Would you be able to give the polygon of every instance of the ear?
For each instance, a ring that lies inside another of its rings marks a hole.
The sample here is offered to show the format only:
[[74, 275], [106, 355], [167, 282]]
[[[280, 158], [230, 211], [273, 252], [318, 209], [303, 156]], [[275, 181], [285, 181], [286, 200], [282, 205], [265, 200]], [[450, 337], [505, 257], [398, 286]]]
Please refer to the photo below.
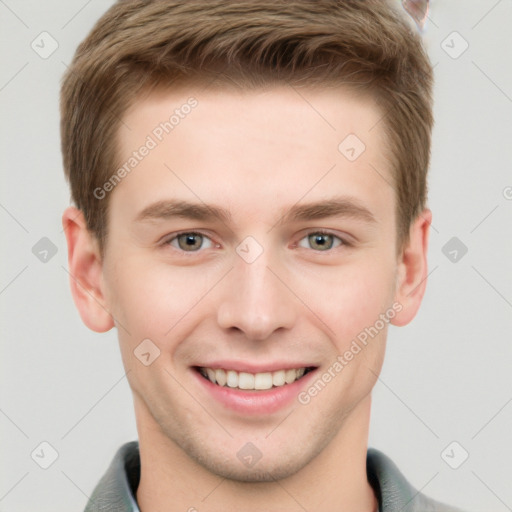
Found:
[[68, 268], [70, 285], [73, 298], [84, 324], [92, 330], [98, 332], [106, 332], [114, 326], [114, 320], [107, 308], [103, 286], [103, 275], [102, 264], [97, 239], [88, 231], [83, 213], [75, 207], [69, 207], [63, 212], [62, 221], [68, 248]]
[[432, 213], [429, 209], [425, 209], [415, 220], [410, 229], [410, 236], [409, 243], [403, 249], [398, 261], [397, 278], [395, 292], [395, 301], [402, 305], [402, 309], [391, 321], [392, 325], [403, 326], [409, 323], [415, 316], [421, 303], [426, 287], [428, 271], [427, 258], [428, 242], [431, 222], [432, 220]]

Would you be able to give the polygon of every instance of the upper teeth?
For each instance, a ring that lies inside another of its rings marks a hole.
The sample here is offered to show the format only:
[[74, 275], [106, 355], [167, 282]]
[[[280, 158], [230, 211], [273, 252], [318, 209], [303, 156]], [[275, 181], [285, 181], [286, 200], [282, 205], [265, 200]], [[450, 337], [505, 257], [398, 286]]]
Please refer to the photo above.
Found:
[[254, 374], [245, 372], [237, 372], [233, 370], [215, 369], [201, 367], [200, 372], [212, 382], [219, 385], [248, 390], [263, 390], [270, 389], [274, 386], [282, 386], [286, 384], [290, 384], [304, 375], [306, 368], [281, 370], [273, 372], [258, 373]]

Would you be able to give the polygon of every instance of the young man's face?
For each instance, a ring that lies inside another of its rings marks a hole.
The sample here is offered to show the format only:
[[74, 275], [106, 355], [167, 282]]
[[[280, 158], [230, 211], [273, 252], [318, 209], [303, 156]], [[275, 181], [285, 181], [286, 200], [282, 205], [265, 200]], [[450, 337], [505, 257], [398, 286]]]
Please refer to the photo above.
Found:
[[[342, 90], [281, 87], [256, 92], [188, 89], [150, 95], [127, 112], [119, 134], [121, 163], [126, 162], [145, 143], [151, 148], [109, 195], [108, 241], [101, 270], [100, 299], [116, 321], [123, 360], [134, 395], [139, 432], [169, 440], [204, 468], [222, 476], [242, 480], [271, 480], [294, 474], [344, 435], [366, 438], [371, 391], [383, 362], [388, 321], [404, 325], [415, 315], [424, 288], [406, 297], [407, 262], [396, 256], [396, 201], [380, 110], [369, 100], [358, 99]], [[233, 370], [251, 374], [277, 372], [270, 376], [243, 375], [238, 382], [242, 386], [278, 384], [287, 376], [278, 370], [315, 368], [295, 382], [267, 390], [242, 390], [211, 383], [197, 368]], [[424, 222], [413, 234], [419, 260], [425, 256], [427, 227]], [[179, 120], [168, 134], [160, 126], [180, 107]], [[181, 108], [191, 96], [198, 101], [193, 108]], [[184, 203], [197, 206], [178, 214]], [[215, 209], [224, 212], [220, 219], [211, 213]], [[93, 319], [88, 325], [101, 331]]]

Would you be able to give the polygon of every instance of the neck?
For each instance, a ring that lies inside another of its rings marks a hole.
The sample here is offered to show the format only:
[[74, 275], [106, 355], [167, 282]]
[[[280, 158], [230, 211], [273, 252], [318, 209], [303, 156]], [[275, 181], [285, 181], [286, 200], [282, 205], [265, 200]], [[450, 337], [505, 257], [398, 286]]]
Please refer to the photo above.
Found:
[[296, 473], [279, 481], [269, 482], [242, 482], [225, 479], [212, 473], [192, 459], [178, 446], [162, 432], [143, 403], [136, 396], [135, 401], [141, 463], [141, 476], [136, 496], [141, 512], [207, 510], [211, 512], [233, 512], [241, 510], [252, 512], [263, 510], [272, 512], [302, 509], [344, 512], [377, 512], [378, 504], [372, 489], [367, 480], [366, 461], [371, 396], [369, 394], [349, 415], [339, 431], [318, 456]]

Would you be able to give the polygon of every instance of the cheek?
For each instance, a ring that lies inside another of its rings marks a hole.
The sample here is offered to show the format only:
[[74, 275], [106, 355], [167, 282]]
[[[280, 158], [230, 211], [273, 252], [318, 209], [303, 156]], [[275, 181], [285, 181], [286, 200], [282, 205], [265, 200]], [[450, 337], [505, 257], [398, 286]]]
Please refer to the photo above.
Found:
[[172, 332], [186, 324], [186, 317], [198, 303], [200, 299], [208, 290], [209, 282], [192, 267], [172, 267], [160, 261], [151, 261], [147, 258], [124, 258], [123, 262], [114, 266], [109, 274], [108, 285], [110, 290], [112, 313], [126, 328], [134, 344], [145, 338], [154, 339], [159, 345], [168, 343], [172, 338]]
[[341, 351], [362, 331], [375, 323], [379, 316], [391, 307], [393, 298], [393, 277], [392, 268], [386, 264], [374, 265], [357, 263], [357, 265], [352, 265], [340, 268], [335, 271], [331, 268], [328, 278], [320, 280], [326, 284], [321, 288], [317, 285], [310, 288], [308, 303], [313, 311], [318, 314], [333, 331], [337, 350]]

